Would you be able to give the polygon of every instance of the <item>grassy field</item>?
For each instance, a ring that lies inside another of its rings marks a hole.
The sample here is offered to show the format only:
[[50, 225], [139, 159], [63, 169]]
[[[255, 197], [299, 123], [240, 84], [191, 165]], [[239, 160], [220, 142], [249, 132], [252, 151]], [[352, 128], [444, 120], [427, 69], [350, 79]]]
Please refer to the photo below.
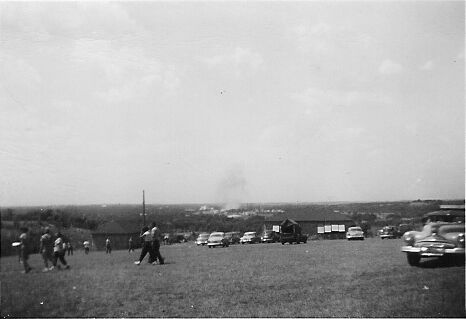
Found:
[[153, 266], [145, 263], [140, 266], [133, 265], [139, 254], [139, 250], [130, 255], [125, 251], [115, 251], [110, 255], [100, 252], [92, 252], [89, 256], [80, 251], [69, 257], [70, 270], [41, 273], [42, 263], [39, 255], [31, 256], [30, 263], [35, 269], [30, 274], [20, 274], [21, 266], [14, 257], [1, 258], [1, 317], [31, 316], [36, 317], [465, 317], [465, 278], [464, 265], [446, 264], [427, 259], [421, 267], [409, 267], [404, 254], [400, 252], [401, 240], [383, 240], [372, 238], [364, 241], [348, 242], [343, 240], [313, 241], [298, 245], [262, 244], [210, 249], [189, 243], [162, 247], [162, 253], [166, 258], [166, 264]]

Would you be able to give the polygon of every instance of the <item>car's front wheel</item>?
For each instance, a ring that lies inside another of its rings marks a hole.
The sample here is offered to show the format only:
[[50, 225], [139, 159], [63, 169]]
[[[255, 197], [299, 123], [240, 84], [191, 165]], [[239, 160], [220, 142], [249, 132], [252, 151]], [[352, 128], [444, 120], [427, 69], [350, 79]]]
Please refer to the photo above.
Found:
[[420, 261], [420, 257], [418, 253], [407, 253], [407, 258], [409, 265], [414, 266], [418, 266]]

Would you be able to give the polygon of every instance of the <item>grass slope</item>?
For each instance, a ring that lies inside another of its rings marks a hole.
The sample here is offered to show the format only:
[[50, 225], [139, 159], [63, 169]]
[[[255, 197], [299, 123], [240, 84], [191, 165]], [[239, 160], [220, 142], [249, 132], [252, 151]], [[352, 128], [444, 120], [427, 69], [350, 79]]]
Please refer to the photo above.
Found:
[[42, 263], [39, 255], [31, 256], [30, 264], [36, 267], [31, 274], [20, 274], [21, 268], [15, 257], [1, 258], [1, 316], [6, 317], [12, 316], [57, 317], [264, 317], [465, 317], [465, 282], [464, 265], [443, 264], [428, 260], [423, 267], [409, 267], [404, 254], [400, 252], [401, 241], [373, 238], [358, 242], [348, 242], [343, 240], [314, 241], [299, 245], [262, 244], [210, 249], [189, 243], [162, 247], [162, 253], [166, 258], [166, 265], [151, 266], [145, 263], [138, 267], [132, 263], [139, 256], [139, 251], [130, 255], [125, 251], [115, 251], [110, 256], [102, 252], [92, 252], [87, 256], [80, 252], [68, 258], [71, 270], [40, 273]]

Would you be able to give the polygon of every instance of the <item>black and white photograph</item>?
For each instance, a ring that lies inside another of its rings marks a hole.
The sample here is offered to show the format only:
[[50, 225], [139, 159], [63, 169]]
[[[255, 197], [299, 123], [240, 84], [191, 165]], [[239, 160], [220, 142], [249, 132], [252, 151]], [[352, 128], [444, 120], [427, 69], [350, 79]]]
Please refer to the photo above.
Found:
[[0, 285], [1, 318], [465, 318], [465, 1], [416, 0], [244, 1], [239, 0], [121, 1], [0, 1], [0, 204], [1, 226]]

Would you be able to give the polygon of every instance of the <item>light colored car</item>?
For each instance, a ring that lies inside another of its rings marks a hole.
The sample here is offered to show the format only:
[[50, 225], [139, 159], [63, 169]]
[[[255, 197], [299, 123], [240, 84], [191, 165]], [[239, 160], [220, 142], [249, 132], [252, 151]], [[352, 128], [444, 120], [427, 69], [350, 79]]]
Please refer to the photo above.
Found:
[[349, 227], [347, 232], [346, 235], [347, 240], [364, 240], [364, 233], [361, 228], [362, 227], [356, 226], [352, 227]]
[[225, 237], [225, 233], [223, 232], [215, 232], [211, 233], [207, 241], [207, 246], [210, 248], [219, 246], [223, 247], [227, 247], [229, 246], [229, 242], [227, 238]]
[[259, 243], [261, 242], [261, 238], [258, 236], [256, 232], [245, 232], [243, 236], [240, 239], [240, 243], [243, 244], [248, 243], [250, 244]]
[[449, 205], [445, 208], [440, 207], [441, 211], [432, 212], [425, 215], [423, 219], [424, 225], [422, 231], [408, 231], [402, 236], [406, 246], [402, 246], [401, 251], [407, 253], [407, 260], [410, 265], [415, 266], [419, 265], [420, 259], [426, 257], [442, 257], [453, 256], [464, 262], [465, 252], [465, 214], [464, 205], [455, 205], [458, 207], [453, 207]]
[[202, 245], [203, 246], [207, 244], [208, 239], [210, 235], [209, 233], [200, 233], [195, 242], [198, 246]]

